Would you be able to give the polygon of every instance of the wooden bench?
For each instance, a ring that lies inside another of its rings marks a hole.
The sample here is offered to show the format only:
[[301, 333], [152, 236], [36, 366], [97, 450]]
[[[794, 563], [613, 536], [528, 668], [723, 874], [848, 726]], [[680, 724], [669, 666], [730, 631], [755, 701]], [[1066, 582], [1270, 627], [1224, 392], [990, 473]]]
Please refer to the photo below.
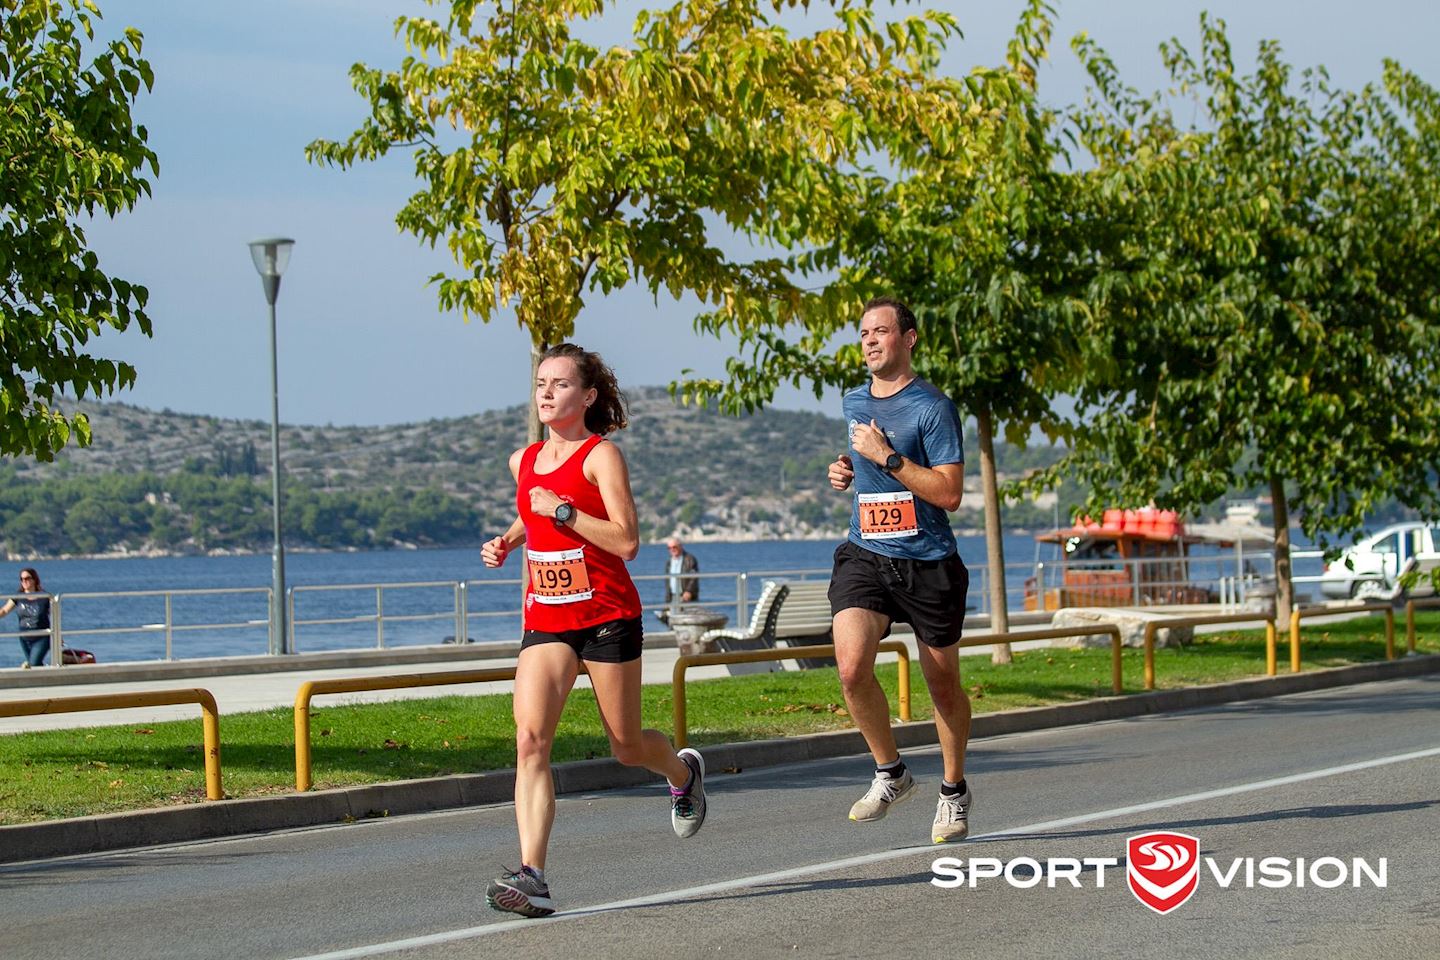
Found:
[[748, 627], [744, 630], [730, 629], [713, 629], [705, 632], [701, 638], [701, 647], [708, 647], [712, 642], [717, 650], [727, 652], [774, 648], [775, 644], [777, 622], [790, 588], [785, 581], [766, 581], [760, 597], [757, 601]]
[[[790, 588], [786, 581], [766, 581], [746, 629], [717, 629], [706, 631], [701, 638], [701, 648], [705, 649], [712, 643], [717, 651], [728, 652], [774, 648], [776, 644], [776, 625]], [[738, 675], [772, 672], [783, 668], [780, 661], [726, 665], [730, 675]]]
[[775, 637], [791, 646], [832, 643], [832, 616], [828, 596], [829, 580], [821, 581], [790, 581], [788, 595], [783, 603], [775, 629]]
[[[828, 596], [828, 581], [799, 581], [767, 580], [757, 603], [748, 628], [744, 630], [712, 630], [705, 633], [701, 642], [713, 641], [718, 649], [725, 651], [763, 649], [781, 646], [797, 646], [832, 643], [831, 618]], [[731, 673], [766, 672], [780, 667], [776, 664], [737, 665], [731, 668]], [[803, 668], [835, 666], [832, 658], [807, 658], [796, 662]]]

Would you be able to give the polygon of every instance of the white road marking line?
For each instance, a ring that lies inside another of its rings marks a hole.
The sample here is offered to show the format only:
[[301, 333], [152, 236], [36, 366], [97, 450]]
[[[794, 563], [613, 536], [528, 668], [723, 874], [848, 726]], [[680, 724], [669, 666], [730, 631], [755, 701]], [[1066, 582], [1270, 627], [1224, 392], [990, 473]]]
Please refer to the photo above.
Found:
[[521, 928], [529, 928], [606, 913], [676, 901], [896, 859], [944, 849], [961, 849], [975, 842], [1048, 831], [1145, 812], [1263, 790], [1440, 755], [1437, 747], [1164, 799], [1078, 815], [975, 836], [965, 844], [948, 847], [929, 845], [906, 847], [665, 892], [561, 912], [543, 920], [517, 918], [428, 935], [301, 957], [293, 960], [351, 960], [487, 936]]

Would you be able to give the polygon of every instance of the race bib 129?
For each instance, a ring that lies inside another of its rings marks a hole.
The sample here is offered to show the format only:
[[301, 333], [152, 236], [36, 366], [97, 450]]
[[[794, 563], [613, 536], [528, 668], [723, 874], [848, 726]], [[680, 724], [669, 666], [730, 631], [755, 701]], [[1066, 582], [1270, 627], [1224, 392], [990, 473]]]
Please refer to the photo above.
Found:
[[861, 536], [865, 539], [891, 539], [918, 536], [918, 524], [913, 492], [906, 491], [895, 493], [858, 494], [858, 505]]

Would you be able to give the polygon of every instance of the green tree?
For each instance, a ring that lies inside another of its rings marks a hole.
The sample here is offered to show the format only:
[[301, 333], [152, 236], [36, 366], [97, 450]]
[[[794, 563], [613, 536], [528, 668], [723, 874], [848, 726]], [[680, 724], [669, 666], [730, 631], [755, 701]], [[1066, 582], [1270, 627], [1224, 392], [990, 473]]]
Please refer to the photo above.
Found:
[[[1002, 531], [994, 443], [998, 423], [1020, 444], [1037, 424], [1055, 427], [1050, 408], [1066, 359], [1074, 354], [1065, 347], [1077, 289], [1084, 289], [1089, 260], [1076, 247], [1084, 243], [1084, 226], [1073, 195], [1082, 181], [1057, 169], [1062, 157], [1055, 137], [1056, 116], [1040, 104], [1035, 77], [1050, 40], [1052, 10], [1041, 0], [1032, 0], [1020, 17], [1004, 64], [946, 85], [952, 126], [945, 135], [924, 126], [894, 128], [887, 142], [898, 165], [898, 176], [856, 178], [856, 204], [830, 227], [836, 240], [796, 262], [805, 271], [839, 264], [838, 279], [816, 297], [797, 341], [782, 340], [783, 323], [742, 332], [742, 352], [754, 354], [756, 362], [731, 361], [729, 383], [697, 386], [702, 390], [720, 390], [726, 403], [748, 406], [767, 401], [782, 381], [851, 386], [863, 379], [857, 347], [825, 348], [842, 325], [853, 324], [856, 305], [874, 293], [890, 293], [909, 301], [921, 319], [921, 343], [915, 357], [916, 370], [977, 417], [989, 561], [992, 627], [1008, 631]], [[704, 326], [716, 332], [726, 329], [723, 317], [709, 317]], [[997, 646], [996, 662], [1010, 662], [1009, 645]]]
[[[571, 35], [572, 24], [600, 16], [610, 5], [601, 0], [518, 0], [485, 8], [473, 0], [452, 0], [443, 22], [404, 16], [395, 23], [413, 54], [394, 72], [355, 65], [351, 80], [372, 111], [362, 126], [343, 142], [316, 140], [306, 150], [311, 161], [345, 167], [410, 147], [423, 186], [397, 215], [398, 226], [432, 245], [444, 241], [461, 272], [437, 277], [440, 306], [488, 321], [508, 309], [532, 336], [532, 364], [546, 346], [571, 337], [587, 291], [607, 293], [638, 280], [653, 292], [692, 293], [730, 322], [745, 325], [762, 316], [793, 317], [801, 299], [777, 260], [733, 261], [717, 248], [708, 222], [785, 247], [810, 233], [815, 222], [837, 216], [847, 199], [837, 167], [877, 145], [876, 131], [894, 123], [946, 129], [944, 104], [927, 95], [923, 72], [935, 60], [935, 38], [952, 30], [951, 19], [938, 13], [907, 19], [891, 30], [877, 25], [868, 1], [835, 3], [835, 26], [796, 38], [766, 16], [803, 5], [797, 0], [683, 0], [668, 9], [635, 17], [633, 44], [601, 50]], [[531, 410], [530, 437], [537, 440], [540, 427]]]
[[[1374, 504], [1392, 494], [1434, 512], [1433, 478], [1440, 467], [1440, 341], [1433, 295], [1409, 296], [1391, 278], [1400, 249], [1385, 237], [1397, 230], [1434, 263], [1435, 235], [1424, 233], [1386, 155], [1370, 146], [1363, 98], [1332, 88], [1322, 70], [1305, 72], [1298, 90], [1275, 42], [1260, 44], [1256, 72], [1246, 77], [1236, 71], [1223, 23], [1202, 16], [1199, 59], [1174, 40], [1161, 48], [1176, 88], [1194, 98], [1199, 117], [1194, 128], [1182, 129], [1159, 94], [1143, 99], [1123, 87], [1106, 56], [1083, 37], [1077, 45], [1096, 83], [1097, 97], [1080, 113], [1081, 138], [1099, 163], [1119, 238], [1100, 278], [1106, 322], [1083, 345], [1088, 352], [1071, 453], [1050, 476], [1077, 475], [1093, 489], [1092, 508], [1110, 499], [1127, 506], [1151, 502], [1191, 511], [1235, 488], [1261, 484], [1273, 497], [1279, 617], [1290, 613], [1289, 517], [1295, 511], [1310, 537], [1354, 531]], [[1433, 198], [1433, 166], [1425, 184], [1409, 184]]]
[[133, 323], [148, 336], [147, 289], [105, 274], [88, 243], [80, 218], [129, 210], [151, 188], [143, 169], [158, 175], [157, 156], [148, 148], [146, 129], [133, 123], [131, 104], [154, 83], [150, 65], [140, 57], [142, 34], [129, 28], [86, 65], [83, 56], [100, 11], [90, 0], [0, 0], [0, 255], [0, 455], [30, 455], [47, 461], [73, 437], [81, 446], [89, 443], [89, 423], [82, 412], [69, 417], [52, 406], [61, 392], [100, 395], [133, 385], [134, 367], [86, 354], [86, 345], [106, 327], [122, 332]]

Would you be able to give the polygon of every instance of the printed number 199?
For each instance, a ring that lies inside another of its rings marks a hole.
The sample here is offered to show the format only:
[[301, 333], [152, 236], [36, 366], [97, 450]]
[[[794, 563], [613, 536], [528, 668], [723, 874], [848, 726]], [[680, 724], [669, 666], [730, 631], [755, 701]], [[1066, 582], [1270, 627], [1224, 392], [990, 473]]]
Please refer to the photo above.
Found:
[[566, 590], [573, 586], [573, 576], [570, 570], [564, 568], [556, 569], [542, 569], [538, 570], [541, 588], [549, 590]]

